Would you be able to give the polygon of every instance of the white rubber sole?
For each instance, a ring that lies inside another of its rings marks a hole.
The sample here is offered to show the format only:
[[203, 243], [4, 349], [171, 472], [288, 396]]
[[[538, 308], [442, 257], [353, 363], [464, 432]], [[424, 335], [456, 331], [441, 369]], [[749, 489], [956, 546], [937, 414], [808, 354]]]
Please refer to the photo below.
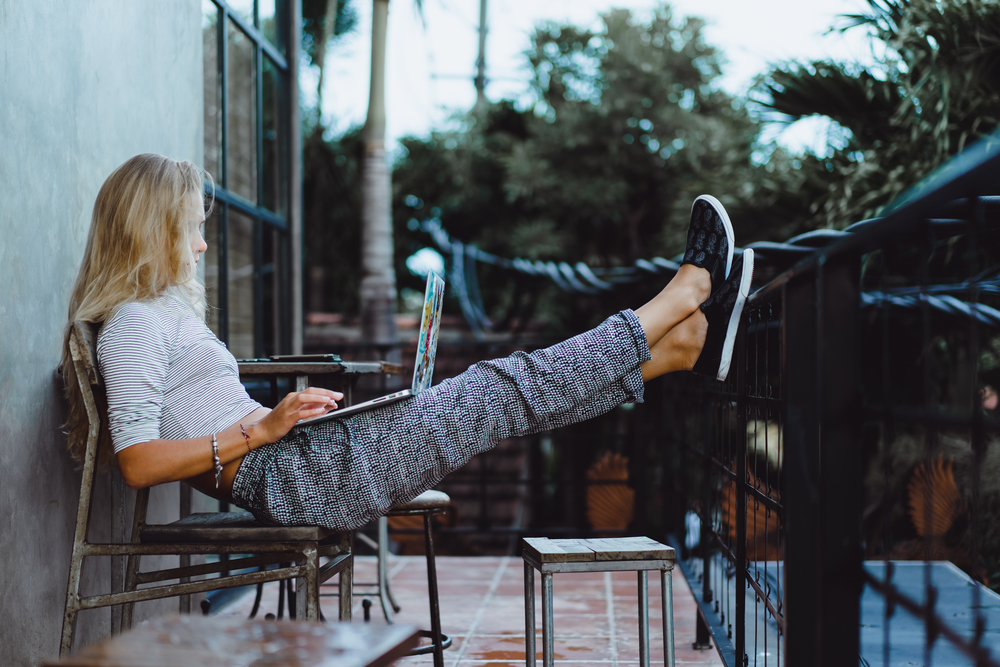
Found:
[[728, 278], [730, 273], [734, 254], [734, 231], [728, 214], [719, 200], [713, 196], [707, 194], [698, 196], [692, 204], [692, 213], [695, 204], [699, 200], [703, 200], [710, 204], [719, 214], [723, 221], [728, 243], [727, 256], [724, 279]]
[[727, 377], [731, 366], [732, 356], [741, 316], [743, 310], [748, 297], [753, 275], [754, 261], [753, 249], [744, 249], [743, 258], [742, 273], [736, 302], [728, 323], [717, 379], [723, 382]]

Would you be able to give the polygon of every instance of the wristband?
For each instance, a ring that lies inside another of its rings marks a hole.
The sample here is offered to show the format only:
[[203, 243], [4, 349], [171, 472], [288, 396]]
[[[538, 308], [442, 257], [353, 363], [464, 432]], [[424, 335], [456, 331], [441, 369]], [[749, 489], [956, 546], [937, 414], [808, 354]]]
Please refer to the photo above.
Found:
[[242, 424], [240, 424], [241, 431], [245, 439], [246, 445], [248, 449], [249, 454], [252, 450], [250, 444], [250, 438]]
[[223, 469], [219, 455], [217, 438], [217, 434], [213, 434], [211, 440], [213, 464], [215, 475], [216, 488], [219, 488], [219, 486]]

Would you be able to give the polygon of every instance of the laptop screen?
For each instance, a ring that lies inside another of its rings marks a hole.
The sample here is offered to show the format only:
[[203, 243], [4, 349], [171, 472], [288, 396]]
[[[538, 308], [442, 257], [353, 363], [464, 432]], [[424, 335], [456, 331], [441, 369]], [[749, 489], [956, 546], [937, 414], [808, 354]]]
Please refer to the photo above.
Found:
[[437, 347], [445, 286], [445, 281], [431, 271], [427, 279], [421, 324], [417, 345], [415, 368], [411, 390], [415, 395], [431, 386], [435, 356]]

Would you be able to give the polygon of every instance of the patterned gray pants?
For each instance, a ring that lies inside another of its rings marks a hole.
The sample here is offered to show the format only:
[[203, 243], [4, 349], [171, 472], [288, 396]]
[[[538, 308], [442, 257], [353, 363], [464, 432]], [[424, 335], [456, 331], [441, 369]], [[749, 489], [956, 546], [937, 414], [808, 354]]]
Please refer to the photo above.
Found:
[[239, 506], [249, 510], [263, 523], [290, 525], [318, 525], [341, 531], [356, 528], [386, 513], [393, 506], [416, 497], [475, 456], [494, 447], [501, 440], [576, 423], [604, 413], [623, 402], [641, 402], [644, 391], [639, 365], [650, 358], [647, 340], [635, 314], [629, 309], [607, 319], [598, 327], [549, 348], [478, 363], [409, 400], [342, 419], [327, 421], [308, 428], [296, 428], [278, 442], [259, 448], [245, 456], [233, 483], [233, 496]]

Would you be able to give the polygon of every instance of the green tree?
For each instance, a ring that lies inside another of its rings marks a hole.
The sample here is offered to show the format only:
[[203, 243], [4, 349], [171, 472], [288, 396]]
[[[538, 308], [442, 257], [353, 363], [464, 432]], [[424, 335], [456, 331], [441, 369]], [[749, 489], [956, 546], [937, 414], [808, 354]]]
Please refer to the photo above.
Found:
[[[402, 142], [407, 151], [393, 174], [399, 276], [406, 281], [401, 260], [429, 239], [407, 227], [407, 220], [437, 214], [445, 228], [456, 237], [502, 256], [547, 260], [583, 261], [600, 267], [629, 266], [638, 258], [675, 255], [683, 250], [692, 199], [706, 191], [717, 195], [741, 223], [741, 241], [753, 236], [753, 225], [766, 229], [768, 220], [757, 217], [742, 224], [757, 186], [751, 157], [758, 128], [739, 101], [713, 85], [720, 73], [720, 54], [703, 40], [701, 19], [675, 17], [668, 6], [659, 6], [647, 23], [625, 10], [613, 10], [603, 16], [600, 30], [547, 23], [536, 30], [527, 54], [533, 75], [532, 102], [523, 110], [508, 101], [493, 105], [483, 113], [469, 113], [461, 129]], [[517, 304], [515, 279], [484, 267], [480, 277], [487, 308], [497, 318]], [[535, 280], [522, 288], [526, 298], [542, 297], [549, 317], [574, 328], [586, 323], [576, 302], [546, 291], [545, 281]]]

